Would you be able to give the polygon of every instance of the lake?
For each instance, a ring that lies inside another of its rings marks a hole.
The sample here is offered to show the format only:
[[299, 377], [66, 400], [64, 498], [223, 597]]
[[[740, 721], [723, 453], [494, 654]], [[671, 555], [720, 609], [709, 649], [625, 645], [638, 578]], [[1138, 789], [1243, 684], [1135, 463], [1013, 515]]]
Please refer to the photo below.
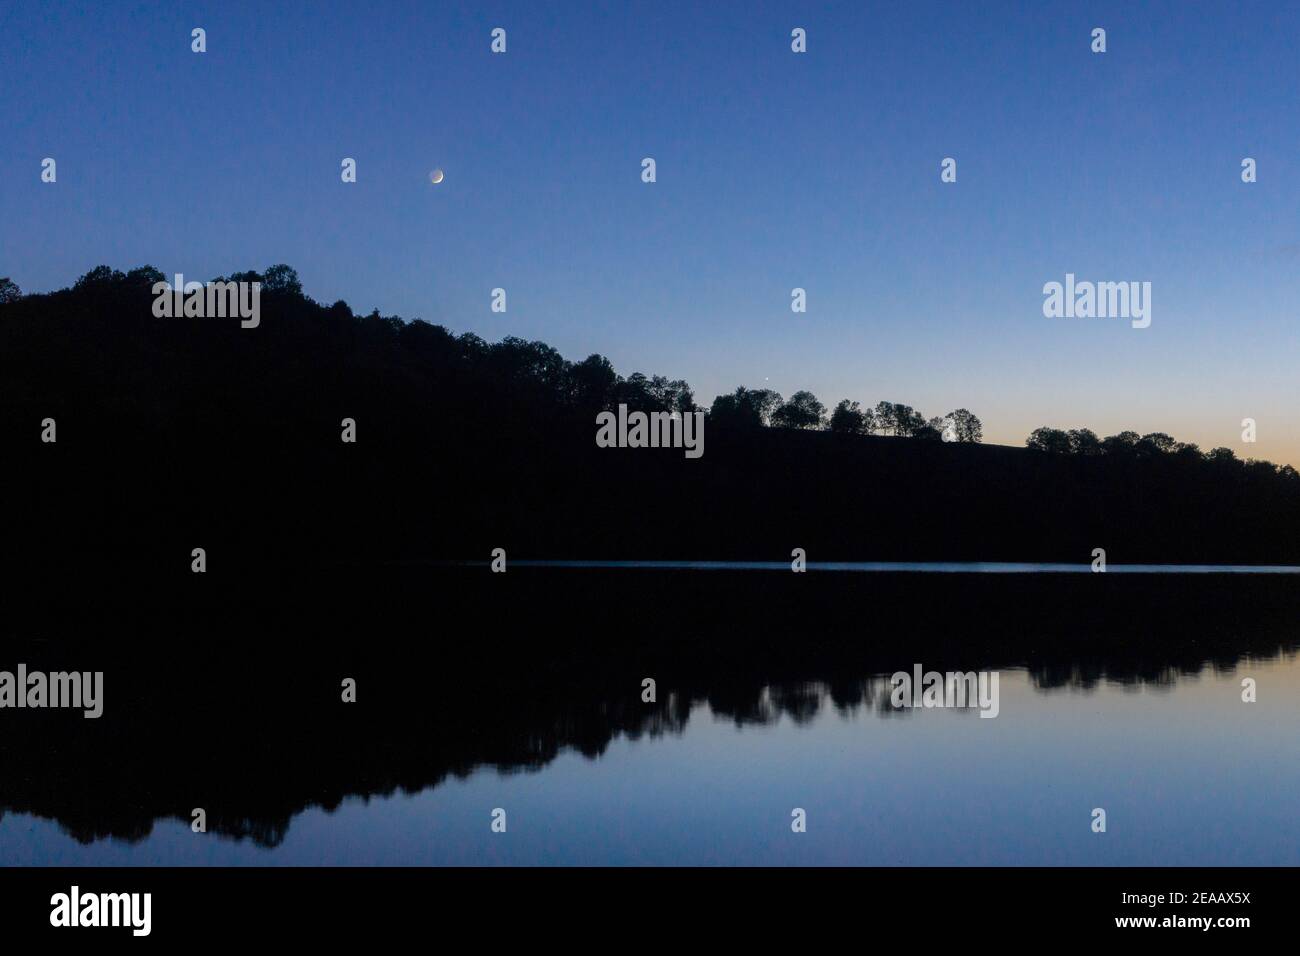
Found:
[[[182, 680], [155, 637], [122, 662], [87, 643], [47, 637], [17, 643], [28, 665], [68, 666], [80, 653], [105, 670], [106, 706], [101, 720], [0, 710], [0, 744], [9, 770], [0, 788], [0, 865], [371, 865], [587, 864], [1038, 865], [1300, 865], [1295, 793], [1300, 792], [1300, 630], [1293, 582], [1275, 575], [1110, 575], [856, 574], [847, 569], [807, 576], [630, 563], [627, 567], [518, 567], [510, 574], [406, 568], [355, 588], [309, 576], [243, 600], [193, 609], [194, 595], [175, 595], [193, 627], [228, 635], [223, 651], [195, 653]], [[892, 673], [997, 673], [997, 717], [983, 718], [977, 706], [896, 706]], [[430, 622], [413, 631], [409, 596], [422, 586]], [[331, 613], [301, 614], [325, 593], [337, 602]], [[357, 702], [339, 701], [340, 678], [357, 680]], [[191, 832], [192, 808], [205, 807], [209, 832]], [[1105, 810], [1106, 832], [1093, 832], [1096, 808]], [[1245, 678], [1254, 682], [1255, 702], [1242, 701]], [[495, 810], [504, 811], [505, 832], [492, 831]], [[645, 701], [645, 677], [655, 680], [656, 700]], [[332, 635], [302, 645], [299, 634]]]

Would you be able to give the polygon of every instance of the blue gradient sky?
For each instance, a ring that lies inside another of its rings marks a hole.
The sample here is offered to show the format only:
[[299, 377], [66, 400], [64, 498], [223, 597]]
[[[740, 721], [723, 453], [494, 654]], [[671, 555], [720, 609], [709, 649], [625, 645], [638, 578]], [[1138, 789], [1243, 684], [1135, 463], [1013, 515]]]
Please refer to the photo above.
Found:
[[[1296, 87], [1300, 5], [1268, 3], [722, 3], [338, 3], [32, 3], [0, 6], [0, 271], [31, 292], [61, 287], [101, 261], [123, 269], [146, 263], [196, 279], [282, 261], [297, 267], [309, 295], [497, 337], [543, 338], [572, 359], [601, 351], [619, 368], [687, 378], [702, 402], [737, 385], [813, 390], [822, 400], [905, 401], [932, 416], [965, 405], [984, 419], [986, 440], [1017, 444], [1038, 424], [1151, 431], [1300, 465], [1295, 356], [1300, 229], [1300, 130]], [[1152, 282], [1152, 327], [1134, 331], [1124, 319], [1044, 319], [1041, 287], [1069, 271], [1083, 279]], [[509, 53], [489, 53], [491, 27], [508, 29]], [[808, 29], [809, 53], [790, 53], [791, 27]], [[790, 313], [791, 287], [808, 289], [808, 314]], [[38, 181], [42, 157], [58, 159], [58, 184]], [[958, 159], [958, 183], [939, 183], [942, 157]], [[342, 157], [358, 159], [358, 184], [340, 183]], [[507, 288], [509, 312], [489, 312], [491, 288]], [[1108, 29], [1108, 53], [1089, 52], [1092, 27]], [[1242, 157], [1259, 161], [1259, 183], [1240, 182]], [[207, 29], [209, 53], [190, 53], [192, 27]], [[658, 183], [640, 183], [641, 157], [657, 159]], [[1240, 420], [1258, 419], [1259, 443], [1241, 443]], [[431, 168], [446, 169], [445, 183], [429, 185]]]

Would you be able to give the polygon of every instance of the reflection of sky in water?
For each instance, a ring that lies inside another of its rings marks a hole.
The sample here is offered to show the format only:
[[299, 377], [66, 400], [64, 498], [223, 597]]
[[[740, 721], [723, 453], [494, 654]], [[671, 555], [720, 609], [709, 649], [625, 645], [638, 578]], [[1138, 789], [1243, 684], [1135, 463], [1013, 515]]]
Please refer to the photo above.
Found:
[[[538, 772], [503, 775], [489, 769], [412, 796], [348, 800], [332, 814], [313, 808], [294, 818], [282, 845], [273, 850], [190, 832], [186, 822], [162, 822], [138, 845], [105, 840], [84, 848], [45, 820], [10, 814], [0, 821], [0, 864], [138, 864], [755, 864], [1300, 865], [1300, 834], [1293, 796], [1300, 788], [1300, 662], [1293, 658], [1180, 678], [1173, 687], [1136, 689], [1105, 682], [1094, 690], [1035, 690], [1025, 671], [1003, 671], [999, 718], [932, 710], [881, 720], [869, 704], [843, 716], [825, 699], [813, 720], [798, 726], [787, 716], [772, 724], [738, 727], [699, 705], [681, 736], [615, 740], [595, 762], [568, 751]], [[1259, 703], [1240, 702], [1240, 680], [1249, 675], [1258, 681]], [[795, 806], [808, 811], [808, 832], [792, 834], [789, 814]], [[507, 809], [508, 833], [489, 832], [493, 807]], [[1107, 809], [1108, 833], [1090, 832], [1091, 809]]]

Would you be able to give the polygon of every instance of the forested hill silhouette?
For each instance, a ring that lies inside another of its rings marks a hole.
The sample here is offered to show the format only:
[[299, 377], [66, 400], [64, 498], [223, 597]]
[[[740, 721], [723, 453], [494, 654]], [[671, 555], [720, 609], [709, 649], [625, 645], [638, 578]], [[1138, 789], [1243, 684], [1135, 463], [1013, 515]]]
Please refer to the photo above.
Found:
[[[261, 282], [260, 321], [250, 328], [235, 318], [156, 317], [153, 286], [165, 276], [148, 266], [123, 273], [100, 266], [61, 292], [23, 296], [13, 283], [0, 279], [0, 427], [13, 503], [6, 518], [10, 570], [40, 569], [110, 554], [115, 561], [188, 571], [192, 548], [239, 564], [486, 558], [498, 546], [514, 557], [787, 559], [796, 546], [814, 560], [1047, 560], [1086, 563], [1099, 546], [1113, 563], [1300, 563], [1300, 480], [1292, 468], [1237, 460], [1227, 448], [1204, 454], [1167, 436], [1037, 430], [1026, 449], [981, 445], [979, 419], [963, 409], [929, 420], [906, 405], [840, 403], [831, 414], [808, 392], [790, 397], [741, 388], [708, 407], [703, 456], [692, 460], [678, 448], [601, 448], [595, 443], [597, 413], [614, 407], [690, 414], [698, 406], [687, 382], [637, 374], [621, 377], [601, 355], [570, 362], [548, 345], [511, 338], [493, 344], [434, 325], [312, 302], [289, 266], [231, 275], [231, 281]], [[354, 422], [356, 442], [341, 441], [345, 418]]]

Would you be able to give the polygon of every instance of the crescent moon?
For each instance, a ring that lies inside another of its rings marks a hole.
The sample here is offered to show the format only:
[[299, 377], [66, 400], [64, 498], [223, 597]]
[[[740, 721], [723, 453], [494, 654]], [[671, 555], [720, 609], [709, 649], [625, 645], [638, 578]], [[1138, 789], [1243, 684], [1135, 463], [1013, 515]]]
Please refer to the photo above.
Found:
[[438, 184], [442, 182], [444, 178], [443, 170], [439, 169], [433, 170], [430, 174], [430, 181], [434, 184]]

